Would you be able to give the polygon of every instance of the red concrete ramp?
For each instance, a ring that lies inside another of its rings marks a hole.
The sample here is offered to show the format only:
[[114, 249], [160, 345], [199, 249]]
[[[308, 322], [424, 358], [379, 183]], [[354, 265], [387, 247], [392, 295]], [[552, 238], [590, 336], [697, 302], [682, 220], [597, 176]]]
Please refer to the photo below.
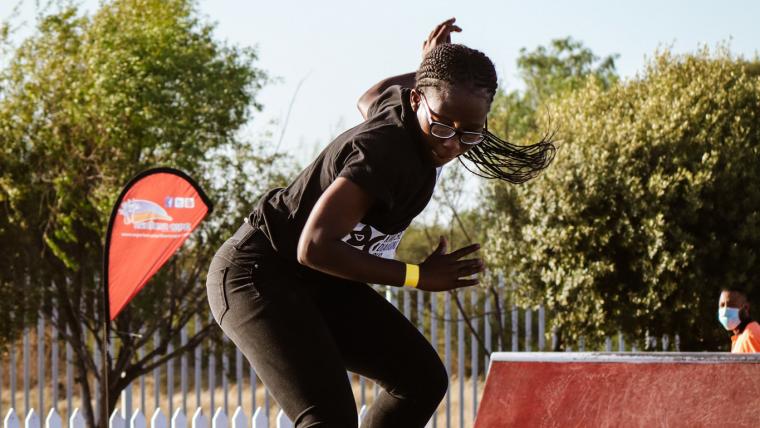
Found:
[[760, 354], [696, 353], [494, 353], [475, 424], [475, 428], [508, 427], [760, 427]]

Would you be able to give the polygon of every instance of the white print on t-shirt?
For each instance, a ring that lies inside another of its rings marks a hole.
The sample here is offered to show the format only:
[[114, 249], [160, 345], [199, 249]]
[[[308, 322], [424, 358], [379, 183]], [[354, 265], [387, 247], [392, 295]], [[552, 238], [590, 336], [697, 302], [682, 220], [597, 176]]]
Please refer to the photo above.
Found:
[[[373, 227], [360, 222], [353, 228], [355, 229], [341, 240], [358, 249], [369, 253], [376, 256], [388, 259], [394, 259], [396, 251], [402, 238], [404, 231], [394, 234], [384, 234]], [[436, 167], [436, 183], [439, 178], [442, 171], [442, 167]]]
[[353, 231], [343, 238], [342, 241], [360, 250], [376, 256], [388, 259], [395, 259], [395, 254], [403, 235], [404, 231], [394, 234], [384, 234], [373, 227], [359, 222], [355, 227]]

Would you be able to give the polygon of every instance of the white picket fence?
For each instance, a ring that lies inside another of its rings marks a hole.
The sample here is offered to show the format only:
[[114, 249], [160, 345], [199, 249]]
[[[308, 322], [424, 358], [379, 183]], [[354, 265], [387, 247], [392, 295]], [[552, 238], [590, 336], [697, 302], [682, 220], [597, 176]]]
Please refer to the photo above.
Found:
[[[57, 411], [51, 408], [42, 426], [39, 414], [33, 408], [28, 412], [23, 424], [13, 408], [9, 410], [3, 421], [3, 428], [86, 428], [85, 421], [78, 409], [74, 409], [66, 425]], [[211, 428], [249, 428], [248, 418], [241, 406], [237, 408], [230, 420], [221, 407], [215, 412], [210, 424]], [[129, 417], [128, 425], [122, 409], [117, 409], [109, 416], [109, 428], [148, 428], [148, 423], [142, 412], [138, 409]], [[181, 409], [177, 409], [169, 422], [161, 408], [155, 410], [150, 420], [150, 428], [187, 428], [187, 417]], [[250, 428], [268, 428], [269, 423], [262, 408], [258, 408], [251, 418], [250, 423]], [[193, 415], [191, 422], [191, 428], [209, 428], [208, 418], [202, 414], [202, 409], [198, 408]], [[293, 424], [281, 409], [277, 416], [276, 423], [277, 428], [292, 428]], [[359, 423], [364, 414], [366, 407], [360, 413]]]
[[[545, 351], [553, 349], [558, 338], [546, 332], [546, 312], [542, 305], [535, 308], [519, 308], [509, 301], [510, 292], [501, 281], [496, 294], [502, 313], [495, 313], [496, 301], [493, 295], [480, 289], [458, 290], [457, 297], [467, 309], [474, 333], [468, 331], [451, 295], [447, 293], [427, 293], [404, 288], [380, 288], [391, 302], [426, 335], [439, 352], [452, 381], [446, 396], [429, 426], [462, 427], [471, 426], [476, 414], [484, 376], [489, 363], [488, 355], [482, 351], [474, 337], [475, 332], [482, 337], [486, 349], [493, 351]], [[195, 410], [190, 420], [193, 428], [208, 428], [208, 421], [202, 412], [216, 409], [210, 422], [212, 427], [228, 426], [227, 414], [230, 408], [230, 393], [237, 393], [237, 407], [231, 419], [232, 427], [242, 427], [246, 418], [243, 408], [251, 412], [251, 427], [267, 426], [270, 414], [277, 414], [277, 426], [289, 426], [287, 419], [266, 390], [262, 402], [257, 402], [256, 392], [260, 382], [253, 367], [249, 365], [237, 349], [234, 354], [218, 352], [212, 340], [207, 345], [195, 349], [192, 355], [185, 354], [179, 358], [179, 383], [175, 377], [175, 360], [170, 361], [164, 366], [138, 379], [123, 392], [119, 404], [120, 410], [112, 415], [112, 427], [120, 428], [145, 426], [145, 417], [139, 409], [149, 410], [146, 377], [153, 377], [153, 412], [151, 426], [166, 426], [165, 414], [172, 415], [172, 427], [185, 426], [185, 412], [189, 410], [190, 382], [194, 386]], [[21, 427], [17, 409], [23, 409], [24, 426], [28, 428], [42, 428], [42, 422], [32, 408], [32, 390], [37, 392], [36, 409], [49, 409], [44, 423], [61, 425], [58, 409], [58, 387], [52, 388], [51, 405], [45, 406], [45, 384], [59, 386], [59, 371], [65, 374], [65, 406], [69, 427], [79, 428], [82, 416], [72, 402], [78, 396], [73, 379], [72, 348], [66, 344], [64, 356], [59, 356], [59, 341], [56, 329], [41, 317], [37, 326], [37, 353], [36, 376], [32, 376], [30, 330], [26, 331], [20, 344], [9, 347], [7, 388], [4, 379], [4, 367], [0, 363], [0, 396], [11, 398], [0, 400], [0, 415], [5, 414], [4, 427]], [[358, 387], [356, 400], [362, 410], [371, 404], [368, 379], [348, 373]], [[637, 342], [627, 343], [623, 335], [607, 338], [604, 348], [594, 350], [638, 351]], [[201, 329], [202, 320], [197, 317], [192, 325], [182, 330], [176, 345], [186, 344], [189, 333]], [[23, 369], [23, 408], [16, 404], [18, 367]], [[671, 344], [669, 336], [663, 336], [659, 344], [663, 350], [679, 351], [678, 335]], [[181, 397], [180, 405], [175, 409], [174, 399], [167, 400], [166, 413], [160, 408], [161, 397], [174, 397], [176, 387]], [[659, 348], [656, 338], [646, 338], [646, 349]], [[243, 389], [250, 388], [250, 403], [243, 407]], [[138, 388], [139, 403], [133, 407], [133, 386]], [[500, 324], [506, 332], [503, 338], [495, 333], [495, 327]], [[95, 394], [94, 412], [99, 415], [99, 394]], [[48, 332], [49, 357], [46, 362], [45, 336]], [[585, 344], [582, 338], [574, 350], [585, 351]], [[217, 403], [217, 386], [222, 388], [222, 403]], [[208, 406], [202, 405], [202, 393], [211, 400]], [[373, 384], [371, 397], [377, 396], [378, 386]], [[93, 349], [94, 361], [99, 362], [98, 349]], [[20, 346], [22, 355], [20, 367], [17, 352]], [[96, 380], [91, 391], [99, 391]], [[546, 337], [553, 341], [547, 350]], [[65, 364], [64, 370], [59, 370], [60, 361]], [[466, 392], [466, 380], [472, 384]]]

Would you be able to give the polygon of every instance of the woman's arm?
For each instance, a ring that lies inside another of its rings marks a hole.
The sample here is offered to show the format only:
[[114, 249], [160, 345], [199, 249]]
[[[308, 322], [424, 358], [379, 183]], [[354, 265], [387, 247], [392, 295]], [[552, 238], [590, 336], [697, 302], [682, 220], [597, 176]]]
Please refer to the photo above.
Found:
[[[367, 112], [369, 107], [386, 88], [395, 85], [399, 85], [410, 88], [414, 88], [416, 83], [415, 76], [416, 73], [413, 72], [387, 78], [380, 81], [367, 90], [359, 99], [357, 103], [357, 107], [365, 120], [367, 119]], [[455, 18], [451, 18], [436, 26], [423, 43], [422, 54], [423, 60], [428, 52], [438, 45], [451, 42], [451, 32], [461, 32], [461, 28], [455, 25], [454, 26]]]
[[[359, 250], [342, 241], [362, 219], [374, 202], [371, 196], [355, 183], [340, 176], [327, 188], [313, 208], [299, 239], [297, 252], [298, 262], [316, 270], [346, 279], [376, 284], [403, 285], [406, 273], [406, 265], [399, 261], [384, 259]], [[458, 279], [481, 272], [483, 265], [480, 259], [458, 260], [478, 250], [480, 245], [471, 245], [446, 255], [446, 242], [442, 240], [439, 246], [420, 266], [420, 279], [417, 288], [430, 291], [440, 291], [478, 284], [478, 279]]]
[[367, 119], [367, 112], [370, 105], [390, 86], [397, 85], [410, 88], [414, 88], [415, 84], [415, 72], [404, 74], [387, 78], [380, 81], [367, 90], [359, 99], [357, 103], [357, 107], [365, 120]]

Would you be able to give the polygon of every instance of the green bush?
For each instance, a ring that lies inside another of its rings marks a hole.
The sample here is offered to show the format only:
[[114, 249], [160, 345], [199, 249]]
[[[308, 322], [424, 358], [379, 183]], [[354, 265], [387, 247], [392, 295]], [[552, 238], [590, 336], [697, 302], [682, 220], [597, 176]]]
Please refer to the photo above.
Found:
[[511, 203], [494, 222], [499, 233], [489, 247], [489, 260], [506, 266], [518, 285], [519, 297], [527, 302], [546, 304], [553, 324], [569, 340], [585, 336], [587, 343], [599, 342], [604, 335], [621, 331], [640, 339], [645, 335], [680, 334], [682, 349], [703, 350], [725, 349], [729, 339], [716, 320], [718, 294], [722, 286], [746, 286], [752, 299], [760, 305], [760, 266], [757, 255], [760, 242], [760, 84], [756, 64], [733, 58], [725, 47], [712, 52], [706, 48], [697, 53], [679, 56], [666, 52], [658, 53], [640, 76], [607, 87], [591, 77], [583, 87], [548, 105], [546, 114], [559, 129], [560, 150], [553, 165], [533, 182], [510, 190]]

